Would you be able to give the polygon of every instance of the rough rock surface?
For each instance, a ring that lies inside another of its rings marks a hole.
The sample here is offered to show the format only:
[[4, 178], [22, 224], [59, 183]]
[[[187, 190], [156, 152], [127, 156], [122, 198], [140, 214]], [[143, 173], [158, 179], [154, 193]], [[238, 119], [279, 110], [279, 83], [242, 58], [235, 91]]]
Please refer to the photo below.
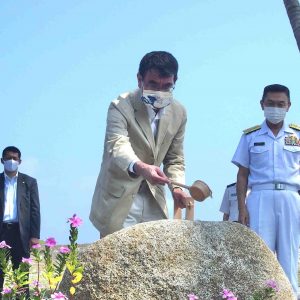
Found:
[[[153, 222], [143, 223], [130, 228], [124, 229], [96, 242], [85, 249], [80, 258], [84, 265], [85, 269], [83, 280], [78, 284], [75, 300], [115, 299], [114, 300], [188, 299], [187, 295], [193, 292], [202, 300], [221, 299], [220, 293], [224, 287], [229, 289], [242, 300], [250, 299], [251, 292], [265, 288], [265, 280], [272, 279], [278, 283], [280, 291], [274, 299], [288, 300], [293, 298], [292, 289], [274, 255], [257, 235], [246, 227], [236, 223], [226, 222], [207, 222], [179, 220], [164, 220]], [[62, 283], [61, 290], [67, 290], [67, 276], [65, 276]]]

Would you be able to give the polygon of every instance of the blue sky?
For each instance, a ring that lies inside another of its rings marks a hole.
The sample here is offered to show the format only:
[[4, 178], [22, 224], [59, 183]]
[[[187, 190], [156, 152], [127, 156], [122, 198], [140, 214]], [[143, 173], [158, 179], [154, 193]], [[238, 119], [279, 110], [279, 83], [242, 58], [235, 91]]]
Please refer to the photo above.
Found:
[[185, 144], [186, 164], [186, 182], [191, 185], [195, 179], [201, 179], [207, 182], [213, 190], [213, 198], [196, 205], [196, 219], [220, 221], [222, 216], [218, 210], [226, 185], [235, 181], [237, 169], [230, 162], [243, 129], [262, 123], [263, 117], [259, 102], [264, 86], [273, 83], [287, 84], [291, 91], [292, 106], [286, 121], [300, 123], [299, 54], [289, 21], [282, 1], [220, 1], [215, 0], [189, 1], [106, 1], [86, 0], [58, 1], [0, 1], [0, 90], [2, 126], [0, 144], [1, 150], [9, 144], [21, 148], [23, 160], [19, 170], [38, 179], [42, 213], [42, 239], [53, 236], [61, 243], [66, 243], [68, 230], [65, 220], [75, 212], [85, 221], [80, 230], [79, 242], [83, 243], [98, 240], [98, 233], [88, 221], [91, 199], [101, 163], [107, 109], [110, 101], [123, 92], [137, 88], [136, 74], [140, 60], [144, 54], [153, 50], [165, 50], [170, 52], [179, 60], [179, 77], [174, 94], [186, 107], [188, 115]]

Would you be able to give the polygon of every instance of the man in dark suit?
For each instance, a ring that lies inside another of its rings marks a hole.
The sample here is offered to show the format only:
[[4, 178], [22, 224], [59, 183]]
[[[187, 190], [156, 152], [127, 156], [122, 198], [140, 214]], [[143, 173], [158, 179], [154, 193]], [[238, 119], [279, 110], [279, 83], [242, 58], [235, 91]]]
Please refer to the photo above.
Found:
[[[11, 247], [10, 251], [13, 267], [17, 269], [23, 257], [28, 259], [30, 255], [30, 249], [33, 244], [39, 243], [40, 233], [40, 207], [37, 180], [25, 174], [18, 172], [18, 167], [21, 162], [21, 153], [19, 149], [13, 146], [9, 146], [4, 149], [2, 153], [1, 163], [4, 165], [4, 172], [0, 174], [0, 241], [4, 241]], [[0, 273], [0, 288], [2, 291], [3, 285], [3, 277]]]

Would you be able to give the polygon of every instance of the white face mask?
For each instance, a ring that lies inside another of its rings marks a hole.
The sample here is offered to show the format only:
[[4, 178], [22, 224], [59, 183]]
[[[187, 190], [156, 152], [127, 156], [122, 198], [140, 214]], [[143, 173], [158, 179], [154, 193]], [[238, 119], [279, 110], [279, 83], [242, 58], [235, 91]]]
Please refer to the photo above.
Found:
[[18, 161], [12, 159], [10, 160], [3, 160], [4, 164], [4, 169], [9, 172], [14, 172], [18, 169], [19, 163]]
[[284, 120], [286, 113], [286, 108], [268, 107], [264, 107], [264, 115], [265, 117], [269, 122], [273, 124], [277, 124]]
[[149, 105], [154, 109], [159, 109], [165, 107], [169, 105], [173, 99], [173, 96], [171, 91], [165, 92], [167, 91], [159, 91], [147, 90], [143, 90], [142, 96], [141, 99], [145, 104]]

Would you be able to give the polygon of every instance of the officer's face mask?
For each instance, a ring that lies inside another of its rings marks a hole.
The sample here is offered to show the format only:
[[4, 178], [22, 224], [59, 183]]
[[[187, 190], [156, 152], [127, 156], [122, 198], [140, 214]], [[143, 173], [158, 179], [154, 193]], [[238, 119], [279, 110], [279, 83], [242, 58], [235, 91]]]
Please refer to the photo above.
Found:
[[14, 172], [18, 169], [19, 163], [20, 162], [12, 159], [9, 160], [3, 160], [4, 168], [6, 171], [10, 172]]
[[169, 91], [161, 91], [147, 90], [143, 89], [142, 91], [142, 95], [141, 99], [146, 105], [150, 105], [153, 109], [158, 109], [163, 108], [169, 105], [173, 99], [173, 95], [171, 90]]
[[286, 108], [270, 107], [264, 107], [264, 115], [267, 120], [271, 123], [273, 124], [277, 124], [284, 120], [286, 113]]

